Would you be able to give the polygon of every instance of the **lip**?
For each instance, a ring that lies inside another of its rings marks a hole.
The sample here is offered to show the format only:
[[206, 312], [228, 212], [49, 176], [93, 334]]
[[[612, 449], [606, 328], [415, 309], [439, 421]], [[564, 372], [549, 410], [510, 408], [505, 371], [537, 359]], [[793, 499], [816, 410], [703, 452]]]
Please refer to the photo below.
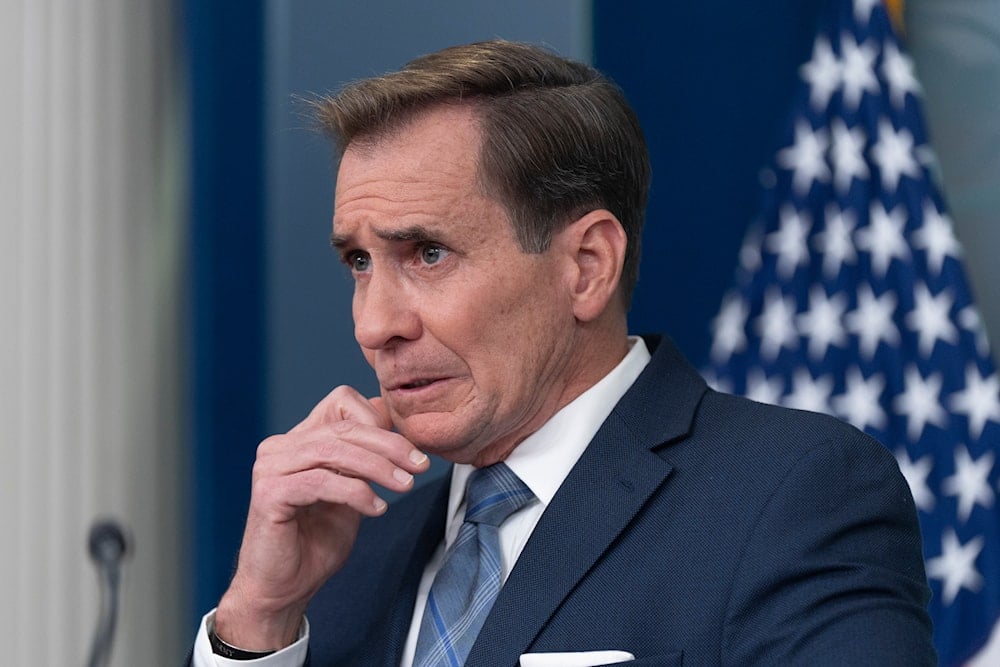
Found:
[[395, 393], [400, 392], [408, 393], [413, 392], [418, 392], [435, 386], [447, 381], [449, 377], [414, 377], [412, 378], [402, 379], [383, 384], [386, 391]]
[[406, 382], [395, 382], [389, 386], [385, 386], [383, 395], [387, 400], [392, 410], [401, 417], [412, 416], [419, 413], [434, 412], [449, 412], [455, 405], [456, 378], [448, 377], [414, 379]]

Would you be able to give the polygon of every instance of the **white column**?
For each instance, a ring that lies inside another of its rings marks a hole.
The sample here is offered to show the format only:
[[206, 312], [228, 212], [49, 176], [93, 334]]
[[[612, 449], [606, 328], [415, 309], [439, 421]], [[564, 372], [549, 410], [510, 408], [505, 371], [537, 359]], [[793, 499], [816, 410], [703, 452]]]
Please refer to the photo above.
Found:
[[0, 0], [0, 475], [0, 663], [14, 665], [84, 665], [99, 605], [96, 575], [86, 553], [87, 530], [96, 517], [114, 516], [131, 528], [135, 550], [127, 564], [113, 665], [178, 665], [189, 639], [182, 614], [186, 606], [180, 481], [184, 451], [179, 389], [180, 333], [179, 274], [182, 246], [180, 118], [172, 3], [155, 0]]

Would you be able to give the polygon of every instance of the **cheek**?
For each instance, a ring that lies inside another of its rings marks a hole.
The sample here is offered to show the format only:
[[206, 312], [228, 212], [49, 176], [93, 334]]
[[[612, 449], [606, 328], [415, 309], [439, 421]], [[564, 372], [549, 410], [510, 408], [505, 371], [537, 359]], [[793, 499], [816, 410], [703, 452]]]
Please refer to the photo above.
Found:
[[563, 315], [563, 311], [553, 303], [538, 296], [525, 295], [522, 299], [498, 305], [493, 312], [495, 316], [470, 332], [471, 344], [466, 348], [474, 358], [480, 372], [488, 374], [489, 378], [508, 391], [519, 393], [529, 390], [523, 388], [533, 384], [545, 370], [555, 348], [570, 335], [565, 327], [568, 321]]

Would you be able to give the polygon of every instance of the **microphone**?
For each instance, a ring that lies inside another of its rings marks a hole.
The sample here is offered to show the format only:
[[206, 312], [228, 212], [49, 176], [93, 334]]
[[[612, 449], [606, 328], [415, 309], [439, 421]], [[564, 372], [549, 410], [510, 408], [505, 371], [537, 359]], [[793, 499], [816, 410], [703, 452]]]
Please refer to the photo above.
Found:
[[101, 599], [99, 621], [95, 633], [87, 667], [105, 667], [109, 664], [118, 610], [121, 566], [129, 547], [123, 528], [114, 520], [101, 520], [94, 523], [91, 528], [88, 541], [89, 553], [98, 571]]

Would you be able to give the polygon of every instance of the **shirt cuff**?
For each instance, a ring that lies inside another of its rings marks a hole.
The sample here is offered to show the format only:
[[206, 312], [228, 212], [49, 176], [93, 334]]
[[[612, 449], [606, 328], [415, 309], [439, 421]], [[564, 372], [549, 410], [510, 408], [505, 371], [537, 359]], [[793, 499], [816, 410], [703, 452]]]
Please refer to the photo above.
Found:
[[252, 660], [232, 660], [216, 654], [212, 650], [208, 636], [209, 632], [214, 629], [215, 610], [214, 609], [203, 617], [196, 639], [193, 654], [192, 667], [243, 667], [247, 666], [266, 667], [300, 667], [304, 664], [307, 653], [309, 634], [309, 627], [308, 620], [304, 618], [300, 628], [298, 638], [293, 644], [265, 657]]

